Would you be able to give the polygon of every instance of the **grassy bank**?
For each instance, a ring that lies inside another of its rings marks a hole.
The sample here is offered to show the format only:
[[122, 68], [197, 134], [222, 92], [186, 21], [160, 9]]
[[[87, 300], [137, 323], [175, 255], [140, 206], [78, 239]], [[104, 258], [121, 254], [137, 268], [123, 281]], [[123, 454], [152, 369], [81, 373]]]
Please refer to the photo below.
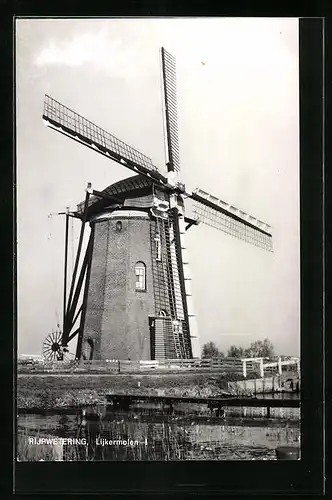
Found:
[[105, 375], [77, 374], [73, 375], [67, 374], [41, 375], [19, 374], [17, 380], [17, 408], [54, 408], [100, 404], [106, 404], [105, 394], [137, 394], [167, 396], [212, 397], [227, 393], [227, 382], [242, 379], [242, 375], [233, 373], [210, 374], [206, 373], [183, 373], [179, 374], [125, 374], [109, 374]]

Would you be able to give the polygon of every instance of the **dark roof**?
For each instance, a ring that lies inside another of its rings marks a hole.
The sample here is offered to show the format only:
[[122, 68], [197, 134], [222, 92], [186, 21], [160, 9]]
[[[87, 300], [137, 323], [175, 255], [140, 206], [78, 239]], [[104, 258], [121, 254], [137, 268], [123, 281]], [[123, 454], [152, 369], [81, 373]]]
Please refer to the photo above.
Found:
[[124, 179], [113, 184], [103, 190], [103, 193], [110, 195], [114, 194], [114, 195], [122, 193], [126, 193], [147, 187], [152, 187], [153, 181], [145, 176], [140, 174]]
[[[103, 208], [105, 206], [113, 203], [117, 203], [119, 199], [123, 202], [126, 197], [125, 195], [132, 192], [149, 188], [154, 184], [153, 180], [149, 179], [144, 175], [138, 174], [122, 180], [115, 183], [107, 187], [101, 191], [102, 194], [107, 195], [108, 199], [102, 198], [96, 197], [98, 196], [91, 195], [89, 199], [89, 208], [93, 206], [93, 210], [89, 210], [90, 213]], [[77, 205], [77, 212], [81, 214], [84, 209], [84, 200]]]

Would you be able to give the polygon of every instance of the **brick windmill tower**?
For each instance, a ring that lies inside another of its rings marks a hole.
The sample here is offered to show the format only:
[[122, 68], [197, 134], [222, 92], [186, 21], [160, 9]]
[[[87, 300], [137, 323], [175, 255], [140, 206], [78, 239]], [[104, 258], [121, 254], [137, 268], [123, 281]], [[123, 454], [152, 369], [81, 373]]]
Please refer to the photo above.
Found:
[[[190, 274], [184, 233], [192, 226], [202, 222], [244, 240], [268, 251], [272, 251], [272, 235], [267, 224], [199, 189], [190, 193], [179, 179], [180, 166], [177, 119], [175, 59], [162, 47], [161, 58], [163, 77], [164, 109], [167, 143], [167, 174], [163, 175], [148, 157], [53, 99], [45, 95], [43, 119], [48, 126], [135, 172], [134, 176], [118, 182], [98, 192], [88, 184], [85, 198], [72, 213], [66, 212], [64, 303], [63, 330], [56, 340], [46, 339], [43, 352], [62, 360], [69, 344], [77, 335], [76, 357], [90, 360], [114, 359], [149, 360], [200, 357], [199, 341], [191, 297]], [[81, 229], [74, 269], [67, 301], [67, 275], [68, 221], [70, 216], [81, 220]], [[82, 265], [78, 270], [86, 225], [90, 225], [90, 234]], [[190, 219], [185, 214], [185, 198], [192, 198], [194, 218]]]

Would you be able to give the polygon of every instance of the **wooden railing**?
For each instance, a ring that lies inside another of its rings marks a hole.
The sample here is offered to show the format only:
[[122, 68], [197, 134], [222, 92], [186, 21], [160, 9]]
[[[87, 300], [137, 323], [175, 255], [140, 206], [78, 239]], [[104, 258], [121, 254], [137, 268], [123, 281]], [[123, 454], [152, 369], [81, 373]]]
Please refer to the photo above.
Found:
[[276, 361], [272, 361], [268, 358], [259, 357], [255, 358], [242, 358], [241, 360], [243, 364], [243, 375], [245, 379], [247, 377], [247, 373], [248, 363], [255, 363], [259, 370], [262, 379], [267, 371], [270, 375], [270, 373], [274, 373], [276, 368], [278, 374], [281, 375], [282, 373], [282, 368], [285, 366], [291, 366], [295, 367], [299, 376], [300, 376], [300, 358], [296, 357], [288, 358], [284, 360], [282, 356], [278, 356]]
[[298, 358], [288, 359], [282, 359], [280, 356], [276, 362], [265, 358], [242, 358], [200, 359], [178, 359], [156, 360], [151, 361], [145, 360], [136, 361], [130, 360], [119, 360], [115, 359], [96, 361], [98, 360], [86, 361], [56, 362], [50, 363], [31, 360], [18, 361], [18, 372], [60, 372], [64, 373], [81, 372], [100, 372], [127, 373], [134, 372], [175, 371], [205, 371], [214, 370], [242, 374], [244, 378], [254, 373], [264, 377], [264, 374], [277, 373], [282, 374], [282, 367], [292, 365], [299, 371], [300, 367], [300, 363]]
[[[22, 363], [18, 362], [18, 372], [49, 372], [60, 371], [64, 373], [79, 372], [111, 372], [118, 373], [167, 371], [201, 371], [215, 370], [242, 373], [242, 363], [240, 359], [234, 358], [226, 358], [224, 359], [173, 359], [149, 361], [142, 360], [138, 361], [128, 360], [115, 360], [117, 359], [99, 361], [95, 360], [90, 361], [70, 362], [59, 362], [50, 363], [35, 361], [26, 362], [26, 360]], [[251, 373], [255, 367], [253, 363], [248, 363], [247, 370]]]

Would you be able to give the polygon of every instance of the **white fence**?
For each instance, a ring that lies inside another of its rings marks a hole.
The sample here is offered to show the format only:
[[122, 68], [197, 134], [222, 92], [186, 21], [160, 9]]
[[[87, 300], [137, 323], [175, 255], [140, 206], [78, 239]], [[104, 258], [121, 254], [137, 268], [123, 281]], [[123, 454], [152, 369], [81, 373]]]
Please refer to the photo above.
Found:
[[295, 366], [298, 374], [300, 377], [300, 358], [295, 357], [283, 359], [280, 355], [277, 360], [272, 362], [267, 358], [259, 357], [261, 358], [242, 358], [241, 360], [243, 364], [243, 375], [245, 379], [247, 376], [247, 363], [251, 362], [256, 364], [259, 368], [261, 378], [263, 378], [266, 371], [271, 372], [270, 368], [276, 368], [279, 374], [282, 375], [282, 370], [284, 366]]

